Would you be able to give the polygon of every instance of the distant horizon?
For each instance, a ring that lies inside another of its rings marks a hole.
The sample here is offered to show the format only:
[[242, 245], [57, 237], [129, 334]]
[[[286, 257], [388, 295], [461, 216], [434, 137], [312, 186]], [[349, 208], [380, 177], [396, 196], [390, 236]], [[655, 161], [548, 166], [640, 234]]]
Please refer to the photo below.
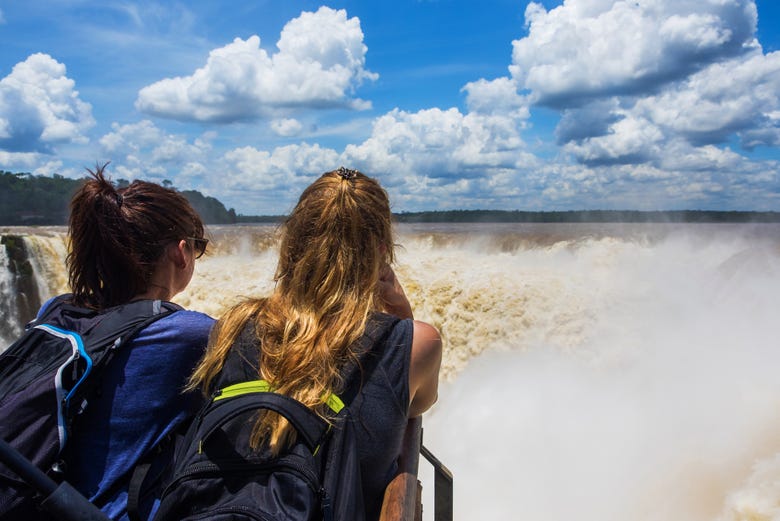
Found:
[[[403, 224], [449, 223], [476, 224], [482, 223], [505, 224], [586, 224], [591, 223], [616, 224], [780, 224], [780, 211], [704, 210], [677, 210], [661, 211], [627, 210], [565, 210], [561, 211], [485, 210], [433, 210], [435, 211], [392, 212], [396, 222]], [[248, 224], [281, 224], [286, 218], [287, 214], [267, 215], [256, 215], [236, 214], [236, 221], [232, 223], [204, 222], [208, 226], [226, 226]], [[23, 223], [7, 224], [0, 221], [0, 231], [14, 229], [36, 229], [42, 227], [67, 227], [66, 223], [55, 224]], [[452, 217], [453, 213], [471, 214]]]
[[[759, 223], [764, 222], [771, 223], [780, 222], [780, 211], [726, 210], [698, 210], [694, 209], [678, 210], [559, 210], [540, 210], [536, 211], [516, 210], [456, 210], [426, 210], [410, 212], [393, 212], [393, 216], [407, 222], [516, 222], [520, 223], [547, 222], [622, 222], [626, 223], [657, 222], [747, 223], [752, 222]], [[242, 221], [242, 219], [258, 219], [254, 222], [278, 222], [286, 218], [287, 214], [269, 215], [254, 215], [236, 214], [236, 224], [249, 223], [254, 221]], [[591, 221], [583, 221], [584, 216], [596, 219]], [[498, 217], [505, 217], [500, 220], [493, 220]], [[468, 220], [471, 216], [477, 220]], [[635, 220], [628, 220], [632, 215]], [[551, 220], [543, 220], [547, 216]], [[517, 218], [507, 219], [513, 216]]]

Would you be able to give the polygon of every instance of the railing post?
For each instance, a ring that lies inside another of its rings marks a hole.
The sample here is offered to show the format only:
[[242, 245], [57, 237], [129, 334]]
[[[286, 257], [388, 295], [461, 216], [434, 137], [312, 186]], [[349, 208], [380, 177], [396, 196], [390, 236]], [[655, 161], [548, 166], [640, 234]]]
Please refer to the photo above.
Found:
[[434, 478], [434, 521], [453, 521], [453, 476], [450, 470], [445, 466], [422, 444], [420, 448], [422, 456], [431, 463], [434, 468], [435, 473]]
[[421, 426], [422, 422], [420, 416], [409, 420], [404, 436], [397, 475], [386, 488], [380, 517], [380, 521], [406, 521], [421, 520], [421, 502], [420, 485], [417, 478], [422, 432]]
[[43, 498], [39, 504], [42, 509], [51, 514], [58, 520], [67, 521], [109, 521], [108, 517], [67, 482], [57, 483], [39, 469], [8, 443], [0, 437], [0, 460], [5, 466], [16, 474], [35, 492]]
[[434, 521], [453, 521], [453, 476], [449, 469], [438, 460], [422, 443], [422, 422], [421, 417], [409, 419], [405, 433], [399, 463], [398, 473], [386, 488], [380, 517], [380, 521], [422, 521], [422, 486], [418, 478], [419, 457], [421, 453], [432, 465], [434, 469]]

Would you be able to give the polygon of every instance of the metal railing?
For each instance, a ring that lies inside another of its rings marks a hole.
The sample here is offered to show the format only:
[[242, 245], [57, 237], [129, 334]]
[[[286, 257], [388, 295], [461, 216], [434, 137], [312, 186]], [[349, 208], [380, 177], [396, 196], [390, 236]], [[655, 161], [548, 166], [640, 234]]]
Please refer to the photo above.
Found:
[[434, 468], [434, 521], [453, 521], [453, 476], [450, 470], [445, 466], [422, 444], [419, 451]]
[[0, 462], [16, 474], [31, 487], [32, 491], [41, 496], [40, 507], [45, 511], [51, 514], [57, 519], [63, 521], [109, 521], [108, 517], [65, 481], [57, 483], [39, 469], [14, 448], [0, 437]]

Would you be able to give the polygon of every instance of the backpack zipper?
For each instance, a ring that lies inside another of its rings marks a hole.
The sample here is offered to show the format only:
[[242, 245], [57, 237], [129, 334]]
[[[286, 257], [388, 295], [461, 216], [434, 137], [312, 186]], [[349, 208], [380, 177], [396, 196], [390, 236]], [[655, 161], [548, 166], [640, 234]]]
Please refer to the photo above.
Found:
[[242, 382], [226, 387], [215, 392], [212, 397], [212, 401], [216, 402], [223, 399], [239, 396], [246, 394], [258, 392], [274, 392], [274, 390], [270, 384], [270, 383], [265, 380], [255, 380], [251, 381]]
[[[256, 392], [276, 392], [275, 388], [267, 381], [263, 379], [242, 382], [228, 386], [214, 392], [212, 396], [212, 402]], [[329, 394], [323, 397], [323, 401], [334, 413], [338, 414], [345, 406], [344, 402], [335, 394]]]

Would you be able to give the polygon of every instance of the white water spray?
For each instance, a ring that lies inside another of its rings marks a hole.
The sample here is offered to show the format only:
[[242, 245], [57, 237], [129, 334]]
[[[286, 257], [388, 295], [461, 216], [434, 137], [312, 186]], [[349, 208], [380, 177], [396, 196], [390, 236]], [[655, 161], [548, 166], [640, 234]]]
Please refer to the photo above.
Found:
[[[472, 360], [458, 376], [442, 387], [439, 402], [424, 421], [426, 444], [455, 472], [455, 519], [691, 521], [780, 520], [780, 358], [780, 323], [776, 318], [780, 288], [780, 251], [774, 243], [756, 244], [729, 236], [704, 240], [687, 234], [671, 236], [655, 244], [602, 240], [583, 243], [562, 258], [557, 251], [523, 251], [505, 259], [505, 269], [526, 282], [513, 287], [506, 303], [529, 302], [513, 294], [542, 291], [556, 301], [543, 308], [552, 315], [541, 331], [524, 335], [530, 340], [520, 349], [493, 350]], [[491, 313], [513, 317], [518, 311], [496, 306]], [[558, 342], [554, 330], [568, 331], [570, 342]]]

